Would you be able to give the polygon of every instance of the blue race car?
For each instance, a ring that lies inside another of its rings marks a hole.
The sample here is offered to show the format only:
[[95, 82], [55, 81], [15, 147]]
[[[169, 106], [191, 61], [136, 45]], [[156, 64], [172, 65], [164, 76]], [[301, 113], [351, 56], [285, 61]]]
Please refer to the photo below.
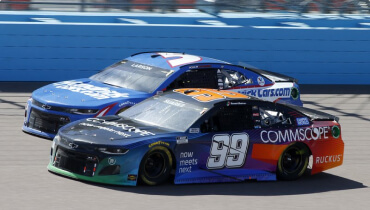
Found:
[[24, 124], [22, 130], [32, 134], [47, 138], [53, 138], [61, 127], [69, 123], [80, 119], [118, 114], [137, 103], [158, 93], [179, 88], [211, 88], [223, 90], [225, 89], [275, 102], [289, 103], [302, 106], [300, 99], [299, 88], [296, 79], [276, 73], [230, 64], [226, 62], [210, 58], [178, 53], [154, 52], [136, 54], [110, 66], [89, 78], [79, 79], [54, 83], [35, 90], [26, 105]]
[[344, 146], [337, 117], [313, 110], [288, 104], [282, 104], [264, 101], [238, 93], [224, 90], [186, 88], [188, 89], [177, 89], [149, 98], [117, 115], [89, 118], [71, 123], [60, 129], [52, 144], [48, 170], [54, 173], [77, 179], [108, 184], [125, 185], [136, 185], [138, 181], [150, 185], [160, 184], [170, 179], [173, 174], [175, 184], [222, 182], [239, 182], [251, 179], [260, 181], [267, 180], [293, 180], [302, 176], [307, 168], [311, 154], [312, 162], [311, 175], [341, 165], [343, 161]]

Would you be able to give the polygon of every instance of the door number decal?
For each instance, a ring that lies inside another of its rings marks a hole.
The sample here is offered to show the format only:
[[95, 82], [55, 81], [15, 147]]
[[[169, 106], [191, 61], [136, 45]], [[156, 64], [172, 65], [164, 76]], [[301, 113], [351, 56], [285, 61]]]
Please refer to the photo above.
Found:
[[210, 155], [207, 161], [207, 169], [221, 169], [225, 167], [230, 168], [238, 168], [244, 165], [248, 149], [249, 143], [249, 138], [248, 134], [244, 133], [236, 133], [231, 135], [227, 135], [229, 134], [215, 135], [213, 136], [212, 143], [210, 151]]

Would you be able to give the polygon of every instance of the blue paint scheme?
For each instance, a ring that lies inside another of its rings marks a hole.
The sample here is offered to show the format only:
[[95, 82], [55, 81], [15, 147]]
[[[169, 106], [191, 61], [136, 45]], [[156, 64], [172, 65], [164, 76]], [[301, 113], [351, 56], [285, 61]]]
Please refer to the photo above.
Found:
[[[172, 172], [175, 184], [225, 182], [240, 182], [246, 180], [269, 181], [276, 180], [276, 172], [279, 158], [286, 147], [292, 144], [323, 145], [333, 141], [329, 136], [329, 125], [337, 124], [334, 116], [302, 107], [274, 103], [240, 95], [235, 97], [228, 97], [223, 93], [231, 93], [226, 91], [213, 90], [215, 94], [225, 96], [211, 100], [200, 100], [191, 93], [206, 91], [212, 92], [208, 89], [189, 88], [165, 92], [163, 95], [153, 97], [135, 106], [119, 115], [85, 119], [73, 122], [60, 129], [57, 137], [53, 140], [51, 156], [48, 169], [53, 172], [75, 178], [89, 181], [121, 185], [136, 185], [137, 179], [129, 181], [129, 175], [139, 178], [140, 174], [140, 166], [146, 166], [141, 164], [145, 156], [152, 151], [164, 151], [172, 161]], [[96, 157], [97, 171], [92, 177], [80, 171], [92, 157]], [[276, 124], [261, 124], [265, 111], [261, 112], [265, 108], [272, 111], [277, 111], [284, 115], [269, 119]], [[120, 165], [119, 174], [101, 174], [103, 168], [112, 165]], [[59, 148], [63, 148], [71, 154], [64, 157], [70, 161], [62, 161], [64, 165], [59, 165], [57, 154]], [[300, 127], [295, 123], [297, 118], [305, 118], [313, 124], [310, 126]], [[118, 148], [124, 151], [117, 154], [107, 154], [100, 148]], [[76, 162], [84, 162], [79, 168], [62, 168], [68, 163], [74, 166]], [[192, 113], [191, 120], [186, 123], [183, 116]], [[181, 112], [188, 107], [193, 107], [194, 112]], [[174, 128], [170, 124], [182, 124], [186, 127]], [[157, 173], [150, 178], [163, 175], [167, 178], [167, 174]], [[163, 107], [159, 101], [163, 101], [167, 109], [163, 112]], [[114, 163], [109, 164], [108, 158], [115, 158]], [[314, 147], [310, 147], [312, 154], [315, 155]], [[226, 127], [216, 122], [225, 122]], [[79, 154], [86, 158], [77, 158]], [[150, 107], [143, 112], [143, 107]], [[260, 128], [252, 127], [260, 124]], [[179, 106], [175, 101], [183, 105]], [[240, 119], [246, 120], [241, 123]]]
[[[53, 83], [35, 90], [32, 94], [32, 98], [36, 99], [42, 103], [47, 104], [52, 106], [56, 106], [72, 108], [87, 108], [96, 107], [97, 109], [101, 109], [108, 105], [112, 104], [117, 102], [117, 98], [97, 99], [85, 94], [75, 91], [57, 88], [58, 83]], [[110, 85], [108, 85], [86, 78], [82, 79], [77, 79], [73, 81], [80, 83], [91, 85], [97, 87], [106, 88], [111, 91], [115, 91], [120, 93], [127, 94], [127, 99], [131, 99], [135, 100], [135, 97], [140, 98], [146, 98], [150, 96], [150, 94], [133, 90], [131, 89], [115, 87]], [[118, 97], [124, 102], [125, 97]]]
[[[260, 89], [274, 87], [275, 83], [259, 73], [246, 69], [244, 67], [232, 65], [225, 62], [210, 58], [197, 56], [201, 60], [173, 67], [168, 62], [181, 58], [183, 54], [165, 58], [156, 53], [145, 53], [137, 54], [127, 58], [126, 60], [154, 67], [160, 67], [161, 69], [175, 71], [171, 74], [151, 93], [142, 92], [126, 88], [122, 88], [102, 83], [92, 79], [86, 78], [49, 84], [36, 90], [32, 93], [32, 100], [28, 100], [26, 107], [26, 115], [22, 129], [27, 132], [47, 138], [53, 138], [57, 133], [41, 131], [43, 129], [36, 129], [29, 127], [31, 112], [33, 110], [37, 110], [45, 114], [50, 114], [65, 117], [71, 122], [81, 119], [97, 116], [113, 115], [118, 113], [122, 109], [129, 107], [145, 99], [154, 95], [159, 91], [165, 90], [168, 85], [185, 72], [192, 69], [200, 69], [205, 68], [214, 70], [219, 69], [225, 69], [237, 71], [253, 81], [254, 83], [237, 86], [232, 90], [237, 92], [241, 90]], [[81, 114], [69, 113], [65, 111], [61, 111], [62, 108], [75, 109], [91, 109], [98, 110], [98, 112]], [[302, 106], [301, 98], [293, 99], [289, 91], [289, 96], [278, 100], [282, 103], [289, 103]], [[264, 85], [258, 85], [257, 77], [264, 77]], [[298, 89], [298, 85], [292, 81], [286, 85], [293, 85]], [[41, 107], [46, 106], [57, 107], [58, 110]], [[254, 97], [263, 97], [258, 95]], [[37, 102], [38, 105], [32, 102]], [[286, 89], [292, 88], [290, 86]]]
[[[298, 79], [301, 84], [370, 84], [369, 62], [368, 55], [370, 51], [369, 39], [369, 16], [363, 15], [327, 15], [305, 14], [301, 16], [293, 14], [255, 14], [221, 15], [217, 17], [204, 14], [192, 14], [187, 17], [176, 17], [175, 15], [145, 14], [133, 16], [129, 14], [86, 14], [72, 13], [68, 15], [57, 13], [10, 12], [0, 12], [0, 52], [7, 52], [0, 55], [1, 70], [0, 81], [60, 81], [87, 77], [99, 71], [108, 65], [121, 59], [123, 55], [131, 54], [142, 51], [172, 51], [203, 55], [221, 59], [231, 63], [248, 63], [255, 66], [288, 75]], [[55, 18], [64, 24], [41, 23], [33, 18]], [[228, 27], [213, 27], [200, 21], [205, 20], [218, 21]], [[136, 25], [120, 18], [141, 20], [153, 25]], [[186, 26], [169, 26], [172, 24], [182, 24]], [[291, 22], [301, 24], [292, 27]], [[72, 25], [76, 23], [87, 24], [83, 25]]]
[[[184, 133], [168, 131], [159, 131], [154, 127], [145, 127], [146, 131], [154, 132], [155, 136], [141, 136], [132, 132], [127, 132], [132, 136], [128, 138], [119, 138], [114, 134], [108, 131], [95, 131], [95, 135], [93, 136], [94, 131], [86, 131], [84, 136], [75, 136], [80, 130], [84, 131], [84, 127], [77, 127], [82, 123], [86, 123], [86, 120], [79, 120], [61, 128], [58, 134], [60, 138], [65, 138], [68, 142], [72, 142], [80, 146], [76, 149], [68, 148], [68, 146], [55, 139], [53, 142], [53, 152], [50, 157], [49, 170], [59, 174], [58, 169], [53, 164], [57, 147], [62, 147], [77, 152], [84, 153], [88, 152], [101, 158], [96, 170], [96, 174], [93, 178], [82, 176], [78, 177], [78, 179], [118, 185], [126, 185], [133, 186], [138, 185], [136, 181], [127, 180], [128, 175], [134, 175], [139, 177], [139, 167], [144, 156], [151, 148], [158, 146], [163, 146], [170, 150], [176, 163], [174, 184], [201, 183], [232, 182], [241, 182], [246, 180], [269, 181], [276, 181], [276, 176], [275, 171], [277, 166], [269, 166], [266, 163], [260, 162], [258, 167], [254, 169], [251, 163], [254, 161], [251, 155], [254, 143], [261, 143], [260, 139], [256, 137], [259, 131], [253, 130], [247, 130], [243, 132], [255, 137], [250, 139], [250, 141], [245, 164], [238, 168], [208, 169], [206, 165], [207, 158], [210, 156], [210, 147], [212, 143], [212, 137], [217, 134], [225, 135], [226, 134], [232, 135], [234, 132], [190, 133], [188, 131]], [[105, 155], [96, 151], [92, 152], [81, 148], [87, 145], [93, 145], [96, 147], [103, 147], [118, 146], [130, 150], [124, 155]], [[116, 175], [102, 176], [97, 174], [105, 167], [109, 165], [108, 158], [114, 158], [117, 164], [122, 165], [120, 173]], [[175, 141], [177, 137], [188, 137], [188, 143], [184, 144], [179, 144]], [[198, 160], [190, 165], [184, 166], [180, 164], [184, 160]], [[63, 171], [63, 174], [75, 178], [74, 174], [67, 171]], [[182, 153], [193, 153], [192, 157], [182, 157]], [[180, 170], [189, 166], [192, 167], [190, 171], [184, 172]], [[100, 119], [108, 119], [111, 121], [112, 116], [108, 116]], [[156, 144], [156, 142], [164, 142], [169, 145]], [[196, 127], [200, 122], [199, 121], [193, 125]], [[114, 137], [114, 141], [109, 139]]]

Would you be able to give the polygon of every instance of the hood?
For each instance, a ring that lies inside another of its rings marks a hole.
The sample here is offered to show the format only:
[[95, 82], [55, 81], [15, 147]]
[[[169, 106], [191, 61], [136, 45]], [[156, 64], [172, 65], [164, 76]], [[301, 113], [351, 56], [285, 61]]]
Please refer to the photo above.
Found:
[[150, 96], [146, 93], [124, 88], [117, 87], [106, 84], [101, 83], [90, 79], [79, 79], [77, 80], [73, 80], [54, 83], [40, 88], [36, 90], [32, 93], [32, 98], [42, 103], [50, 105], [71, 107], [74, 108], [101, 106], [101, 105], [115, 102], [126, 98], [128, 99], [133, 97], [138, 98], [145, 97], [145, 98]]
[[82, 142], [90, 144], [105, 145], [125, 145], [134, 143], [138, 143], [141, 141], [160, 137], [162, 135], [171, 133], [169, 131], [163, 130], [159, 128], [145, 125], [125, 119], [116, 115], [114, 116], [110, 116], [98, 118], [90, 118], [78, 121], [70, 124], [64, 127], [60, 131], [60, 135], [69, 139], [72, 139], [77, 142]]

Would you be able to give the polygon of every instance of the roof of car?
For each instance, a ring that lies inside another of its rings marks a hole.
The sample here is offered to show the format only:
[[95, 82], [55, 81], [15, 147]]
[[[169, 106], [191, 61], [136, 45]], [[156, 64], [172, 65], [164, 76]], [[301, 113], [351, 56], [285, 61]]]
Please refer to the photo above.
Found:
[[192, 55], [184, 53], [162, 52], [145, 52], [132, 55], [127, 60], [147, 65], [154, 66], [175, 71], [179, 70], [182, 66], [190, 64], [201, 64], [212, 63], [229, 64], [227, 62], [207, 57], [195, 55]]
[[185, 88], [181, 89], [176, 89], [167, 92], [162, 95], [168, 99], [175, 100], [174, 102], [179, 101], [194, 105], [199, 106], [206, 108], [211, 108], [216, 104], [221, 102], [225, 102], [230, 103], [227, 105], [248, 105], [246, 104], [257, 105], [253, 102], [263, 102], [273, 104], [279, 106], [283, 106], [292, 109], [301, 113], [309, 117], [313, 120], [334, 120], [339, 121], [339, 118], [329, 114], [315, 110], [310, 109], [290, 104], [280, 104], [262, 100], [258, 98], [252, 97], [235, 92], [226, 90], [209, 89], [201, 88]]
[[197, 105], [197, 104], [204, 107], [212, 107], [216, 103], [224, 101], [243, 100], [248, 100], [253, 99], [259, 100], [259, 99], [231, 91], [224, 90], [196, 88], [185, 88], [181, 89], [176, 89], [167, 92], [162, 96], [176, 100], [181, 101], [192, 104]]

